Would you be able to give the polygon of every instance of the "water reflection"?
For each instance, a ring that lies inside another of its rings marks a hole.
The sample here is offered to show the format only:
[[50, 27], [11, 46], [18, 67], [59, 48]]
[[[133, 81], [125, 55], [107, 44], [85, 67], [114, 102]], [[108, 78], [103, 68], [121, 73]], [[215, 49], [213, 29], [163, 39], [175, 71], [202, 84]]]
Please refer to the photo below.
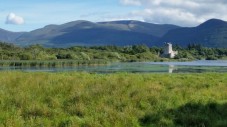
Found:
[[175, 69], [174, 66], [175, 65], [169, 65], [169, 70], [168, 71], [169, 73], [173, 73], [174, 69]]
[[29, 72], [58, 72], [63, 72], [74, 71], [94, 73], [111, 73], [122, 72], [143, 73], [193, 73], [214, 72], [227, 72], [227, 61], [196, 61], [192, 62], [144, 62], [124, 63], [114, 63], [106, 65], [94, 66], [87, 66], [67, 67], [59, 67], [61, 68], [55, 67], [49, 67], [51, 68], [45, 67], [0, 67], [0, 71], [8, 70], [17, 70]]

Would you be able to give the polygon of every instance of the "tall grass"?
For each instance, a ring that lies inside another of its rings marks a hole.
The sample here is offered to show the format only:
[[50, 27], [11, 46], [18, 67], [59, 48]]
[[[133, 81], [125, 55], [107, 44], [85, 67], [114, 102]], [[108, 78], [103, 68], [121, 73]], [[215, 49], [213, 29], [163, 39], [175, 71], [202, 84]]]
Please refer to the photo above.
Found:
[[3, 60], [1, 61], [0, 62], [0, 66], [12, 66], [19, 67], [17, 66], [22, 67], [57, 67], [68, 66], [72, 66], [89, 65], [95, 65], [106, 64], [109, 62], [105, 60]]
[[227, 78], [227, 74], [218, 74], [214, 73], [206, 74], [132, 74], [125, 73], [109, 74], [96, 74], [69, 72], [70, 73], [49, 73], [5, 72], [0, 72], [0, 126], [10, 127], [11, 126], [21, 127], [40, 126], [56, 126], [60, 127], [73, 126], [91, 127], [110, 126], [122, 127], [147, 126], [204, 126], [208, 127], [219, 126], [227, 126]]

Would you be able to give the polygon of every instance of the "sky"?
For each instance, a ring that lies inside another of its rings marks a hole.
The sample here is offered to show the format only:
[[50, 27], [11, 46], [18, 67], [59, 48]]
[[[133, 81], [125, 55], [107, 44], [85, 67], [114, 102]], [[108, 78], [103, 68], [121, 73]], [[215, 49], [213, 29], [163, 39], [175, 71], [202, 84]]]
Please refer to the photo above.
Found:
[[61, 24], [66, 23], [71, 21], [82, 20], [86, 20], [94, 22], [108, 21], [121, 20], [136, 20], [153, 23], [160, 24], [173, 24], [181, 26], [189, 27], [198, 25], [203, 22], [209, 19], [214, 18], [221, 19], [227, 21], [227, 0], [0, 0], [0, 28], [11, 31], [29, 31], [40, 28], [50, 24]]

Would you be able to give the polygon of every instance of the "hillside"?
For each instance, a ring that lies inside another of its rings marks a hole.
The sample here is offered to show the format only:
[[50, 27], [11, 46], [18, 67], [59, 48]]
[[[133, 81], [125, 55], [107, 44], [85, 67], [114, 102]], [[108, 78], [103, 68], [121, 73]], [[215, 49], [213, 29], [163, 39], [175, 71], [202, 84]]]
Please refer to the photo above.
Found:
[[162, 37], [164, 35], [170, 30], [175, 29], [180, 27], [178, 26], [166, 24], [155, 24], [143, 22], [137, 21], [129, 20], [127, 21], [120, 21], [104, 22], [100, 22], [99, 24], [101, 23], [102, 24], [116, 26], [121, 26], [131, 31], [136, 32], [148, 34], [150, 34], [157, 37]]
[[116, 21], [104, 22], [93, 22], [81, 20], [71, 22], [59, 25], [48, 25], [43, 28], [37, 29], [33, 31], [29, 32], [12, 32], [0, 29], [0, 41], [13, 42], [18, 45], [25, 46], [35, 44], [39, 44], [43, 45], [47, 47], [67, 47], [79, 45], [82, 46], [96, 46], [111, 45], [122, 46], [144, 44], [148, 46], [163, 46], [163, 42], [172, 42], [173, 44], [177, 44], [181, 46], [186, 46], [191, 43], [195, 43], [200, 44], [207, 47], [227, 47], [227, 22], [217, 19], [211, 19], [195, 27], [181, 27], [173, 25], [161, 24], [155, 24], [137, 21], [129, 20]]
[[81, 20], [75, 21], [59, 25], [48, 25], [43, 28], [37, 29], [33, 31], [25, 33], [19, 37], [11, 39], [18, 45], [26, 46], [25, 45], [37, 44], [35, 43], [41, 44], [45, 46], [52, 47], [68, 47], [74, 45], [92, 46], [97, 45], [114, 45], [121, 46], [130, 45], [145, 44], [151, 46], [162, 36], [170, 30], [173, 29], [178, 28], [178, 26], [172, 25], [163, 25], [147, 23], [138, 21], [134, 21], [130, 20], [124, 21], [100, 22], [97, 23]]
[[186, 28], [188, 27], [183, 28], [179, 28], [172, 30], [171, 30], [158, 41], [159, 43], [168, 41], [169, 42], [174, 42], [174, 44], [177, 44], [181, 46], [186, 46], [190, 43], [195, 43], [200, 44], [207, 47], [223, 47], [227, 48], [227, 22], [220, 20], [216, 19], [212, 19], [203, 23], [196, 27]]
[[0, 40], [6, 42], [12, 42], [17, 38], [21, 36], [21, 35], [25, 33], [26, 32], [11, 32], [0, 28]]
[[74, 45], [82, 45], [86, 46], [101, 45], [114, 45], [123, 46], [128, 45], [145, 44], [149, 46], [154, 45], [151, 43], [158, 40], [160, 36], [161, 36], [168, 32], [168, 30], [178, 28], [177, 26], [171, 25], [159, 25], [148, 23], [136, 21], [123, 21], [107, 22], [103, 22], [95, 23], [87, 21], [80, 20], [78, 21], [70, 22], [65, 24], [59, 25], [49, 25], [43, 28], [35, 30], [25, 34], [20, 37], [16, 39], [17, 44], [22, 45], [28, 45], [32, 43], [38, 43], [42, 44], [46, 46], [57, 47], [66, 47]]

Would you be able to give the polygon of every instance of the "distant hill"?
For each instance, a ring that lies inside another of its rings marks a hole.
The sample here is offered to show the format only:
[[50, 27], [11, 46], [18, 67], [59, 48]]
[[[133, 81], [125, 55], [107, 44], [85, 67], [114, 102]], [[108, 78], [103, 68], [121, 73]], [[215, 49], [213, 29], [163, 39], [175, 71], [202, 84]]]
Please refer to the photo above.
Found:
[[217, 19], [211, 19], [195, 27], [181, 27], [173, 25], [163, 24], [155, 24], [137, 21], [131, 20], [114, 21], [106, 22], [100, 22], [96, 23], [82, 20], [76, 21], [71, 22], [60, 25], [49, 25], [39, 29], [29, 32], [12, 32], [0, 29], [0, 41], [13, 42], [18, 45], [24, 46], [34, 44], [40, 44], [49, 47], [66, 47], [78, 45], [85, 46], [91, 46], [112, 45], [123, 46], [130, 45], [145, 44], [149, 46], [163, 46], [163, 42], [172, 42], [173, 44], [177, 44], [181, 46], [186, 46], [190, 43], [195, 43], [200, 44], [204, 46], [211, 47], [227, 47], [227, 22]]
[[26, 32], [12, 32], [2, 29], [0, 29], [0, 41], [7, 42], [14, 42], [16, 38], [20, 37], [21, 35], [25, 33]]
[[143, 22], [130, 20], [126, 21], [122, 20], [124, 21], [119, 21], [105, 22], [101, 22], [98, 24], [103, 24], [115, 26], [121, 26], [130, 31], [138, 32], [141, 33], [150, 34], [157, 37], [161, 37], [167, 33], [168, 31], [173, 29], [180, 28], [179, 26], [166, 24], [155, 24]]
[[20, 45], [28, 45], [36, 43], [42, 44], [46, 46], [57, 47], [66, 47], [74, 45], [83, 45], [87, 46], [98, 45], [116, 45], [120, 46], [140, 44], [145, 44], [151, 46], [162, 36], [170, 30], [180, 27], [173, 25], [161, 25], [148, 23], [137, 21], [125, 21], [103, 22], [95, 23], [87, 21], [79, 20], [81, 21], [75, 21], [60, 25], [49, 25], [43, 28], [32, 31], [24, 34], [15, 40], [16, 43]]
[[191, 27], [179, 28], [172, 30], [171, 30], [166, 34], [159, 40], [158, 41], [157, 45], [161, 43], [159, 42], [166, 42], [166, 41], [183, 46], [187, 46], [190, 43], [195, 43], [200, 44], [204, 46], [211, 47], [223, 47], [227, 48], [227, 22], [221, 20], [215, 19], [211, 19], [203, 23], [196, 27]]

